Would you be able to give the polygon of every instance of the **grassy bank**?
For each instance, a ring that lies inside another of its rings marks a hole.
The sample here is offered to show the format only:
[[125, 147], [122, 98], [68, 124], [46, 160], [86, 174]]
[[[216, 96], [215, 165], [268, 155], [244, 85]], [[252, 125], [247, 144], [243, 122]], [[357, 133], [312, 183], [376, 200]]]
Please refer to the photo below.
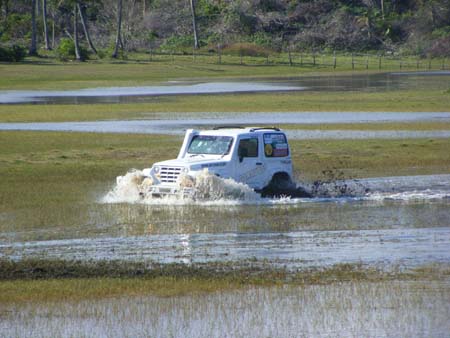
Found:
[[118, 86], [139, 86], [174, 80], [207, 78], [211, 79], [218, 78], [227, 79], [239, 77], [258, 77], [277, 76], [286, 77], [305, 74], [328, 73], [334, 72], [330, 68], [294, 67], [287, 65], [263, 65], [215, 64], [196, 62], [179, 56], [176, 61], [130, 62], [104, 62], [70, 63], [36, 63], [0, 64], [0, 72], [2, 76], [0, 80], [0, 89], [6, 90], [29, 89], [44, 89], [55, 90]]
[[449, 111], [450, 103], [450, 94], [442, 90], [409, 90], [405, 91], [379, 92], [310, 92], [209, 95], [170, 96], [158, 97], [147, 103], [113, 104], [70, 105], [0, 105], [0, 122], [50, 122], [73, 121], [87, 121], [111, 119], [140, 119], [153, 118], [157, 112], [160, 118], [169, 113], [202, 112], [257, 112], [324, 111], [339, 112], [343, 111], [396, 112]]
[[166, 55], [132, 54], [125, 60], [93, 60], [86, 62], [60, 62], [53, 58], [28, 58], [22, 63], [0, 63], [0, 89], [6, 90], [25, 89], [74, 89], [92, 87], [119, 86], [132, 86], [153, 84], [157, 82], [188, 78], [211, 78], [256, 77], [287, 77], [298, 76], [306, 74], [311, 75], [345, 73], [357, 73], [417, 70], [425, 71], [429, 66], [433, 70], [441, 70], [444, 61], [438, 59], [428, 60], [418, 60], [414, 58], [406, 58], [402, 61], [388, 58], [382, 60], [381, 69], [378, 57], [371, 57], [368, 64], [367, 56], [355, 56], [354, 60], [349, 56], [336, 56], [336, 68], [334, 68], [334, 57], [330, 55], [317, 56], [315, 61], [311, 55], [292, 55], [292, 66], [289, 66], [288, 54], [275, 54], [268, 57], [230, 56], [222, 56], [220, 65], [218, 58], [210, 55], [198, 55], [194, 58], [188, 55]]

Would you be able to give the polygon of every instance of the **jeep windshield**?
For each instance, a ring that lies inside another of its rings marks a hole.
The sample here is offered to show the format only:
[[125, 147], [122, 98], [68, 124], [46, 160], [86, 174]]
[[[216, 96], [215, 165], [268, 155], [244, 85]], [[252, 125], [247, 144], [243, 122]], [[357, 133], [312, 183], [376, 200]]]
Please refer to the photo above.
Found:
[[233, 140], [233, 138], [229, 136], [224, 136], [202, 135], [195, 135], [192, 139], [188, 148], [187, 154], [193, 154], [200, 155], [198, 154], [217, 155], [225, 155], [229, 153]]

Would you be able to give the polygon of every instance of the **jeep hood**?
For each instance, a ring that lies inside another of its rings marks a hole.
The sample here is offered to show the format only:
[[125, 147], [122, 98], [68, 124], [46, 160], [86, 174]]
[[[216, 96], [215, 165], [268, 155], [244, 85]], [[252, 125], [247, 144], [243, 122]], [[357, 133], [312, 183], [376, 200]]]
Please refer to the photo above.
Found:
[[207, 168], [212, 165], [218, 165], [222, 164], [225, 165], [228, 161], [221, 159], [221, 155], [216, 155], [217, 158], [206, 157], [196, 156], [191, 158], [175, 159], [158, 162], [153, 164], [153, 166], [157, 165], [158, 166], [178, 166], [194, 168], [196, 169]]

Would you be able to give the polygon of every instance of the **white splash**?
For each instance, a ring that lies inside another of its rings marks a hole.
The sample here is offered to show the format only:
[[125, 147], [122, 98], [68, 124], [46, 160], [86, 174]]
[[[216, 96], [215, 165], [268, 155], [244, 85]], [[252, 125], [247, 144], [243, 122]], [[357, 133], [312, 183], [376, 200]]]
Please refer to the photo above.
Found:
[[226, 179], [218, 177], [205, 170], [196, 177], [194, 184], [194, 195], [186, 197], [181, 194], [170, 195], [159, 197], [155, 197], [151, 194], [147, 193], [145, 177], [142, 171], [133, 169], [119, 179], [115, 187], [104, 196], [101, 200], [102, 203], [137, 203], [155, 205], [175, 205], [198, 204], [210, 205], [219, 204], [230, 204], [257, 203], [263, 200], [252, 188], [242, 183], [237, 182], [232, 179]]
[[140, 195], [140, 186], [143, 182], [144, 176], [142, 171], [134, 169], [132, 169], [118, 181], [115, 187], [110, 191], [102, 198], [101, 202], [106, 203], [135, 203], [139, 202], [143, 199]]
[[122, 203], [175, 206], [180, 205], [201, 205], [205, 206], [222, 205], [243, 205], [247, 204], [274, 205], [293, 205], [303, 203], [335, 202], [340, 203], [360, 201], [372, 201], [376, 202], [393, 201], [414, 202], [421, 201], [450, 200], [450, 175], [433, 175], [423, 176], [374, 178], [323, 183], [318, 186], [309, 186], [305, 183], [300, 184], [314, 194], [314, 198], [293, 198], [289, 197], [263, 198], [247, 185], [237, 182], [232, 179], [226, 179], [218, 177], [205, 170], [196, 177], [194, 184], [194, 195], [187, 197], [180, 194], [156, 197], [148, 193], [145, 177], [142, 171], [133, 169], [120, 178], [114, 188], [105, 195], [99, 202], [104, 203]]

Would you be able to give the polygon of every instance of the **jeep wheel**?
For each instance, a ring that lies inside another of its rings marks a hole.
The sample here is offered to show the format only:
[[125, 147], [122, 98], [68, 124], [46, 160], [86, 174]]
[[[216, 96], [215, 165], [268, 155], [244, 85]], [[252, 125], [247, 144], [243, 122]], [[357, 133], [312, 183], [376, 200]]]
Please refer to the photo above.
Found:
[[302, 187], [297, 187], [295, 182], [293, 182], [289, 175], [285, 173], [276, 173], [273, 177], [269, 184], [261, 190], [261, 197], [280, 197], [284, 196], [289, 197], [311, 197], [313, 196]]

